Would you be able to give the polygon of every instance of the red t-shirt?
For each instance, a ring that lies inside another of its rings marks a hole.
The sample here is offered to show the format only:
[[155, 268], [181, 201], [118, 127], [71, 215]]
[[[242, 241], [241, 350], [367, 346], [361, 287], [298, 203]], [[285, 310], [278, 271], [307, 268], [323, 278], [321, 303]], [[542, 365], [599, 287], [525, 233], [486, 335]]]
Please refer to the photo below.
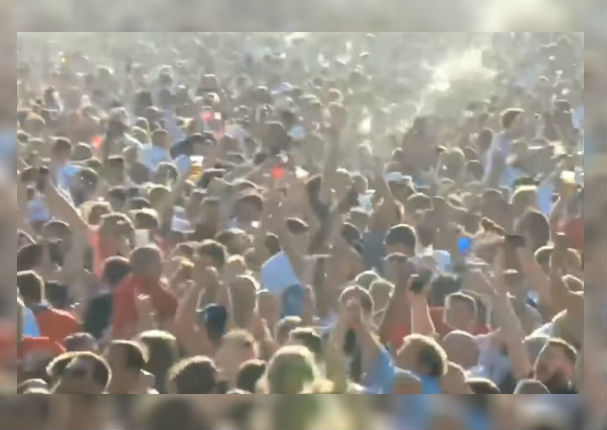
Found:
[[66, 352], [65, 348], [59, 343], [52, 340], [48, 337], [36, 337], [24, 336], [18, 349], [18, 358], [22, 359], [31, 354], [47, 355], [51, 357], [54, 357], [63, 353]]
[[61, 344], [67, 336], [80, 331], [80, 324], [72, 314], [66, 311], [60, 310], [45, 306], [33, 310], [42, 337], [47, 337]]
[[113, 297], [113, 310], [112, 325], [114, 336], [118, 337], [129, 332], [124, 331], [128, 330], [137, 324], [138, 318], [136, 303], [136, 299], [139, 294], [145, 294], [149, 295], [153, 307], [157, 315], [160, 320], [169, 320], [174, 318], [177, 308], [177, 300], [174, 295], [160, 284], [151, 284], [142, 278], [130, 275], [114, 290]]
[[563, 232], [566, 234], [569, 244], [569, 246], [583, 252], [584, 246], [584, 222], [583, 218], [577, 218], [566, 222], [563, 228]]

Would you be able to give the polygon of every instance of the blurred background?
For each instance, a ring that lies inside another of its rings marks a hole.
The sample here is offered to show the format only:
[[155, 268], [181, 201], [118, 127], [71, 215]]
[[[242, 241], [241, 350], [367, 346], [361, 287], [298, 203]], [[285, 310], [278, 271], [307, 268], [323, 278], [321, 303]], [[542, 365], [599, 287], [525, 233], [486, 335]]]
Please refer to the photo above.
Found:
[[[585, 200], [586, 225], [592, 257], [585, 267], [587, 285], [585, 363], [586, 411], [579, 403], [581, 398], [571, 397], [521, 399], [514, 396], [493, 396], [491, 402], [481, 396], [462, 398], [399, 398], [358, 396], [286, 397], [223, 396], [221, 400], [200, 396], [151, 398], [147, 396], [116, 400], [110, 398], [66, 396], [0, 396], [0, 429], [55, 428], [94, 429], [213, 428], [217, 419], [224, 428], [319, 428], [458, 429], [563, 429], [582, 428], [581, 417], [585, 415], [584, 429], [605, 429], [605, 382], [607, 363], [607, 283], [605, 230], [607, 185], [606, 99], [605, 4], [590, 0], [492, 0], [483, 2], [439, 0], [420, 2], [409, 0], [384, 0], [380, 3], [369, 0], [322, 0], [268, 2], [259, 0], [226, 0], [222, 2], [187, 0], [139, 0], [126, 2], [114, 0], [23, 0], [11, 11], [7, 2], [0, 2], [1, 52], [4, 67], [0, 68], [0, 118], [6, 126], [1, 132], [0, 146], [11, 145], [16, 103], [16, 67], [15, 32], [52, 31], [284, 31], [293, 29], [346, 31], [438, 31], [444, 29], [482, 31], [586, 31], [585, 95], [589, 110], [586, 126], [586, 186], [592, 197]], [[9, 165], [0, 177], [0, 231], [8, 240], [0, 239], [0, 291], [14, 291], [11, 232], [14, 219]], [[10, 331], [14, 320], [13, 297], [0, 296], [1, 330]], [[7, 395], [15, 386], [8, 368], [0, 386]]]
[[579, 396], [536, 396], [523, 398], [516, 396], [462, 396], [456, 397], [429, 395], [409, 396], [337, 395], [308, 396], [286, 395], [265, 396], [243, 395], [127, 396], [119, 400], [106, 396], [83, 396], [69, 395], [53, 396], [32, 394], [4, 400], [0, 405], [0, 411], [4, 416], [0, 428], [13, 429], [64, 429], [153, 430], [176, 429], [194, 430], [217, 429], [262, 429], [267, 430], [290, 429], [294, 430], [319, 428], [326, 429], [463, 430], [513, 429], [524, 430], [564, 430], [583, 427], [583, 411]]

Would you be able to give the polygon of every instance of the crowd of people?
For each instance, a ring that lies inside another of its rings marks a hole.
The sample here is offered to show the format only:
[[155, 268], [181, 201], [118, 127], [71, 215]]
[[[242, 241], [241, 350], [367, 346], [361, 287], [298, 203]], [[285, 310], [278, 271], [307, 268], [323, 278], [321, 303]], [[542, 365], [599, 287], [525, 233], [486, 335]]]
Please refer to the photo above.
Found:
[[[286, 34], [195, 34], [74, 35], [72, 41], [23, 38], [19, 47], [17, 159], [18, 227], [17, 278], [18, 300], [17, 370], [20, 393], [93, 394], [246, 394], [358, 393], [377, 394], [574, 394], [581, 391], [584, 335], [583, 98], [583, 34], [501, 33], [490, 35], [421, 34]], [[488, 78], [472, 82], [443, 75], [439, 86], [434, 72], [446, 59], [471, 50], [479, 52], [479, 64]]]

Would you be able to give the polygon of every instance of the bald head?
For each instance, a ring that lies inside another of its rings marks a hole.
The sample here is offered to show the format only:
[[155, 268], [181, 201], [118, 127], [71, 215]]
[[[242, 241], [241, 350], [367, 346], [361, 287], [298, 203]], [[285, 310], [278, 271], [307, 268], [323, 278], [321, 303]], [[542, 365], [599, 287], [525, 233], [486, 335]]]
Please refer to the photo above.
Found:
[[449, 333], [443, 339], [442, 344], [450, 361], [459, 365], [466, 369], [472, 368], [478, 363], [479, 355], [479, 349], [475, 337], [466, 332], [457, 330]]

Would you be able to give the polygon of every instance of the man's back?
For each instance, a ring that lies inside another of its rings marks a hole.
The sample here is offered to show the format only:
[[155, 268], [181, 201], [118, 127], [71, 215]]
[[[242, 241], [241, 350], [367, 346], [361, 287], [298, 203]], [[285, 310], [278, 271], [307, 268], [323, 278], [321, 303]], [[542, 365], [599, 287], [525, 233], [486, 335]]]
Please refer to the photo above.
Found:
[[74, 316], [68, 312], [56, 309], [49, 306], [45, 306], [34, 309], [35, 316], [40, 330], [41, 336], [50, 338], [52, 340], [61, 343], [65, 337], [80, 330], [80, 325]]

